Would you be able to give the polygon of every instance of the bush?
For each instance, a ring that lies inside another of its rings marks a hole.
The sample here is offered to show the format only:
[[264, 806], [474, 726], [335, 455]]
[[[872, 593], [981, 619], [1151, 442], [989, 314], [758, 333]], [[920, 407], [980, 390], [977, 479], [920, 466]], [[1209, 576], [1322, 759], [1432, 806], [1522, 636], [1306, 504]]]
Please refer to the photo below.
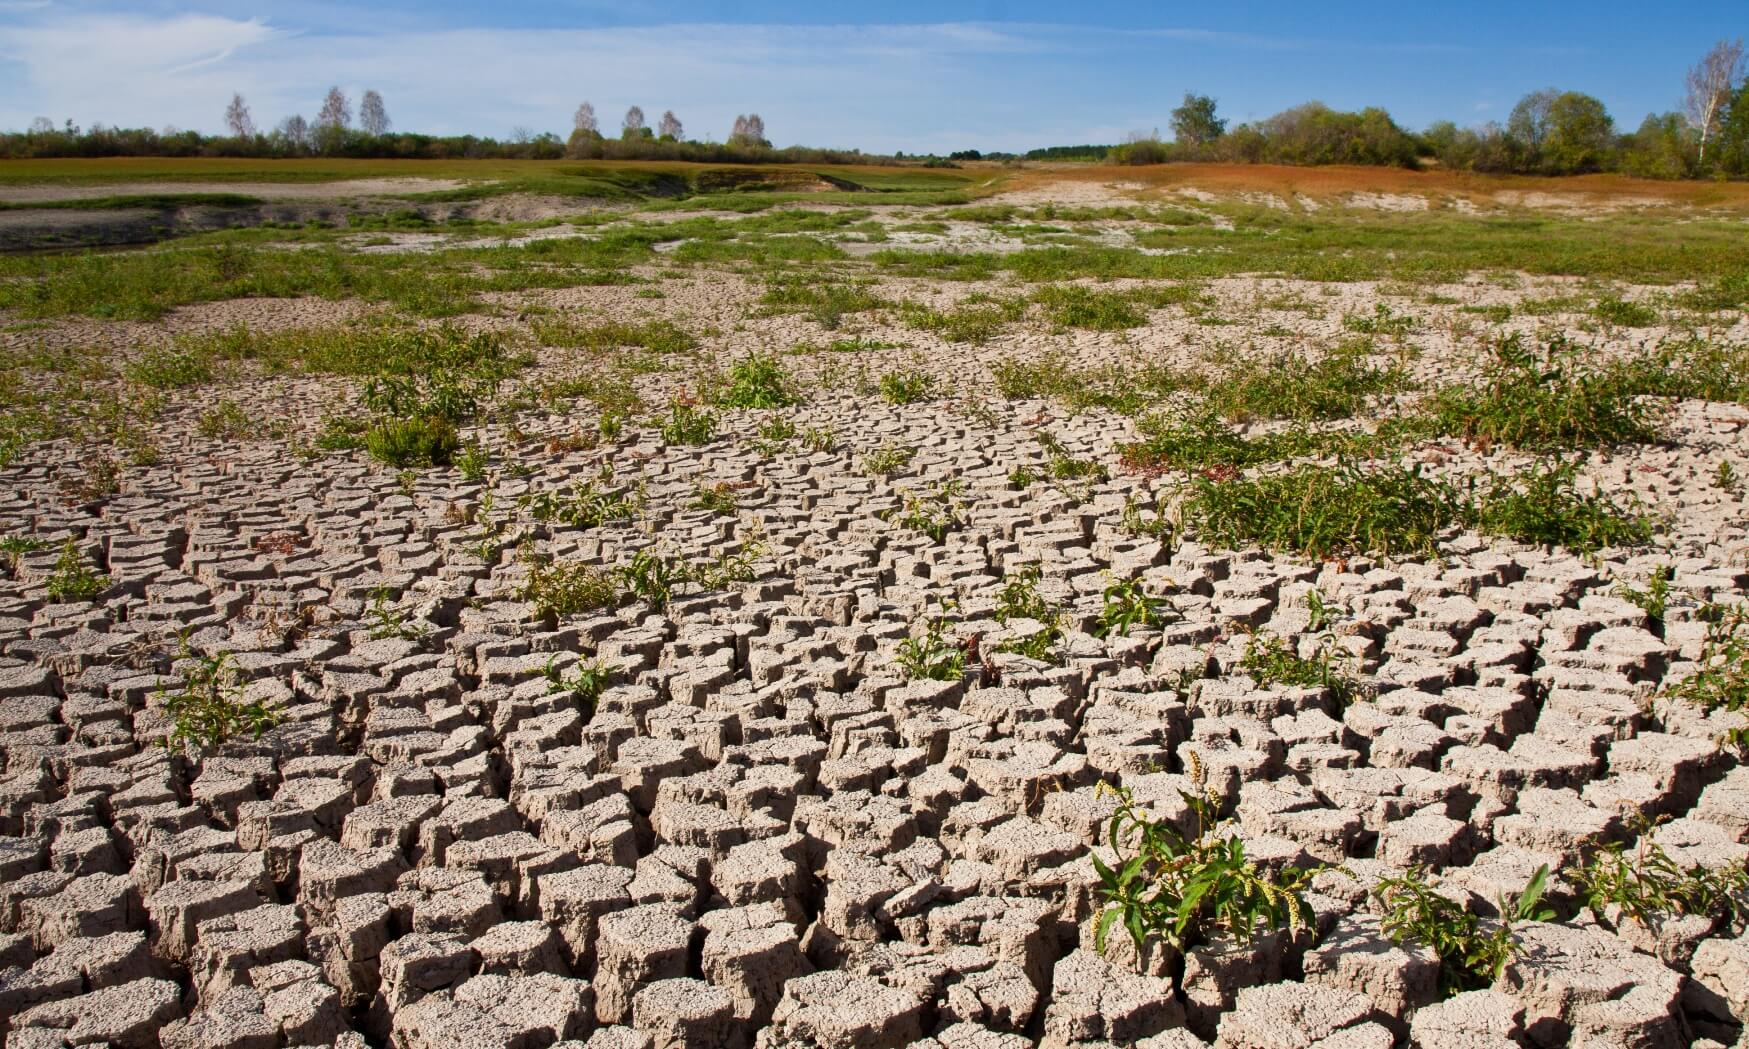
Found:
[[382, 463], [399, 468], [450, 466], [462, 444], [455, 426], [447, 420], [438, 417], [419, 418], [383, 418], [365, 433], [364, 445], [371, 457]]
[[1480, 385], [1449, 387], [1437, 392], [1430, 407], [1432, 422], [1438, 431], [1464, 439], [1484, 449], [1497, 445], [1536, 451], [1599, 447], [1656, 441], [1660, 437], [1650, 422], [1648, 409], [1635, 399], [1636, 389], [1616, 371], [1581, 364], [1576, 350], [1557, 336], [1540, 356], [1524, 347], [1517, 332], [1494, 344], [1495, 358]]
[[1194, 477], [1180, 509], [1184, 519], [1204, 540], [1233, 547], [1250, 545], [1322, 559], [1359, 552], [1432, 554], [1440, 533], [1461, 521], [1459, 500], [1450, 485], [1424, 477], [1419, 468], [1386, 467], [1365, 471], [1347, 463], [1337, 468], [1305, 465], [1290, 472], [1251, 479], [1236, 476]]
[[725, 407], [761, 409], [780, 408], [801, 403], [803, 399], [792, 390], [790, 377], [773, 357], [753, 353], [732, 364], [729, 375], [729, 385], [715, 398], [715, 403]]
[[885, 399], [891, 404], [902, 405], [920, 402], [931, 397], [935, 390], [935, 380], [929, 373], [914, 369], [905, 371], [893, 371], [885, 373], [880, 377], [880, 388]]
[[160, 698], [173, 723], [172, 731], [162, 741], [166, 749], [214, 750], [231, 739], [246, 734], [258, 738], [279, 721], [279, 716], [261, 701], [245, 701], [243, 683], [228, 653], [207, 657], [196, 657], [184, 650], [184, 656], [193, 664], [184, 669], [182, 687], [174, 693], [160, 691]]
[[661, 425], [659, 431], [664, 441], [669, 444], [686, 445], [701, 445], [710, 443], [716, 436], [716, 414], [681, 401], [672, 401], [670, 405], [669, 416]]
[[1581, 553], [1590, 553], [1606, 546], [1642, 545], [1652, 540], [1651, 522], [1625, 510], [1601, 492], [1581, 493], [1576, 485], [1577, 463], [1538, 463], [1517, 483], [1497, 476], [1492, 478], [1480, 498], [1474, 501], [1470, 521], [1481, 532], [1526, 542], [1563, 546]]
[[94, 571], [79, 552], [75, 541], [69, 538], [63, 543], [54, 570], [45, 582], [45, 589], [51, 599], [58, 601], [92, 601], [110, 587], [111, 581], [107, 575]]

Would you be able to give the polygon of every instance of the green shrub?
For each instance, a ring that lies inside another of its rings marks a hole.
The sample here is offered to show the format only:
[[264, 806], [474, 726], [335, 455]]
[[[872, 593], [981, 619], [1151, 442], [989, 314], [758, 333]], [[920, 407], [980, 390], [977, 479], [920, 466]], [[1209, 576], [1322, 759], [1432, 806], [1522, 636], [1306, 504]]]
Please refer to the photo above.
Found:
[[1672, 915], [1695, 915], [1717, 920], [1749, 913], [1749, 869], [1741, 860], [1717, 869], [1695, 864], [1683, 869], [1653, 837], [1654, 822], [1640, 815], [1634, 822], [1638, 841], [1631, 853], [1622, 842], [1610, 842], [1597, 849], [1582, 866], [1567, 875], [1584, 901], [1599, 918], [1617, 920], [1612, 912], [1642, 925], [1652, 925]]
[[129, 381], [157, 389], [177, 389], [199, 385], [210, 381], [214, 375], [207, 355], [182, 349], [151, 349], [125, 368], [124, 373]]
[[1334, 636], [1327, 634], [1321, 638], [1316, 654], [1310, 658], [1302, 657], [1282, 637], [1266, 632], [1251, 634], [1239, 663], [1239, 669], [1251, 677], [1261, 688], [1276, 684], [1326, 689], [1341, 706], [1346, 707], [1359, 695], [1360, 685], [1350, 670], [1351, 656], [1336, 645]]
[[802, 398], [792, 390], [790, 377], [773, 357], [752, 353], [731, 365], [728, 386], [714, 399], [717, 405], [734, 408], [767, 409], [784, 407], [802, 403]]
[[94, 570], [80, 553], [74, 540], [69, 538], [62, 544], [59, 556], [52, 572], [45, 582], [45, 589], [50, 598], [56, 601], [93, 601], [112, 585], [110, 577]]
[[1592, 309], [1593, 316], [1608, 323], [1624, 327], [1646, 327], [1657, 323], [1659, 319], [1657, 311], [1643, 304], [1613, 296], [1608, 296], [1598, 300]]
[[1100, 637], [1125, 636], [1135, 626], [1154, 627], [1163, 624], [1166, 612], [1172, 608], [1170, 601], [1164, 597], [1147, 593], [1140, 575], [1126, 579], [1114, 579], [1104, 588], [1099, 623], [1095, 633]]
[[1487, 987], [1497, 980], [1507, 963], [1521, 951], [1513, 932], [1516, 925], [1528, 921], [1550, 921], [1556, 916], [1541, 900], [1550, 870], [1544, 864], [1515, 899], [1498, 901], [1499, 920], [1487, 924], [1465, 907], [1436, 889], [1424, 870], [1412, 869], [1408, 875], [1381, 880], [1372, 890], [1383, 909], [1381, 928], [1395, 943], [1412, 942], [1431, 950], [1440, 960], [1439, 987], [1446, 996]]
[[1424, 477], [1419, 468], [1384, 467], [1363, 471], [1349, 463], [1334, 468], [1308, 465], [1283, 473], [1252, 479], [1231, 475], [1193, 477], [1180, 509], [1183, 520], [1206, 541], [1231, 547], [1255, 546], [1322, 559], [1358, 552], [1432, 554], [1440, 533], [1461, 521], [1461, 503], [1450, 485]]
[[531, 604], [537, 617], [550, 621], [562, 616], [611, 608], [619, 604], [621, 599], [620, 587], [614, 575], [595, 566], [569, 561], [546, 560], [530, 562], [528, 573], [518, 593], [520, 599]]
[[418, 418], [384, 418], [375, 423], [364, 435], [364, 446], [371, 457], [382, 463], [399, 468], [414, 467], [441, 467], [451, 465], [462, 444], [454, 424], [440, 417]]
[[1207, 379], [1202, 391], [1202, 405], [1232, 422], [1256, 419], [1331, 420], [1351, 417], [1365, 407], [1369, 398], [1401, 388], [1405, 377], [1399, 368], [1373, 366], [1360, 351], [1338, 349], [1312, 362], [1293, 354], [1244, 358], [1227, 366], [1220, 375]]
[[1644, 545], [1652, 539], [1651, 522], [1622, 508], [1601, 492], [1581, 493], [1576, 484], [1577, 463], [1538, 463], [1516, 480], [1493, 476], [1470, 511], [1471, 524], [1485, 534], [1502, 536], [1524, 542], [1563, 546], [1583, 554], [1608, 546]]
[[1099, 786], [1116, 794], [1118, 803], [1104, 836], [1114, 858], [1109, 864], [1096, 853], [1091, 856], [1102, 900], [1095, 926], [1095, 948], [1103, 953], [1113, 928], [1125, 928], [1139, 950], [1155, 934], [1181, 953], [1222, 935], [1240, 944], [1249, 943], [1259, 928], [1296, 931], [1310, 926], [1314, 914], [1302, 894], [1313, 872], [1289, 865], [1274, 874], [1247, 858], [1242, 837], [1224, 832], [1215, 798], [1206, 789], [1201, 765], [1192, 755], [1190, 776], [1195, 792], [1179, 792], [1189, 811], [1189, 829], [1184, 832], [1135, 801], [1128, 788]]
[[1660, 437], [1650, 421], [1649, 410], [1635, 399], [1636, 390], [1615, 371], [1582, 364], [1575, 349], [1557, 337], [1540, 357], [1524, 347], [1518, 332], [1494, 344], [1495, 358], [1480, 384], [1450, 387], [1438, 391], [1430, 405], [1431, 421], [1440, 432], [1464, 439], [1484, 449], [1497, 445], [1536, 451], [1588, 448], [1657, 441]]
[[206, 657], [195, 657], [185, 649], [184, 656], [189, 664], [184, 670], [181, 687], [176, 692], [160, 691], [159, 697], [174, 725], [162, 742], [166, 749], [209, 750], [218, 748], [231, 739], [244, 735], [258, 738], [279, 721], [279, 715], [262, 702], [244, 700], [245, 687], [229, 653]]
[[915, 369], [901, 371], [889, 371], [880, 376], [880, 388], [883, 396], [890, 404], [901, 405], [916, 403], [930, 398], [935, 393], [935, 378], [928, 373]]
[[964, 677], [966, 669], [966, 650], [947, 636], [945, 623], [939, 619], [929, 619], [920, 635], [907, 638], [898, 645], [895, 664], [906, 679], [922, 679], [946, 681], [957, 681]]
[[1119, 292], [1097, 291], [1082, 285], [1056, 285], [1043, 288], [1034, 293], [1033, 300], [1041, 305], [1052, 322], [1060, 327], [1107, 331], [1116, 331], [1144, 326], [1148, 320], [1146, 313], [1139, 309], [1131, 296]]
[[662, 422], [658, 432], [666, 443], [680, 445], [701, 445], [711, 443], [716, 437], [716, 414], [681, 401], [671, 401], [668, 418]]
[[251, 435], [255, 427], [254, 421], [240, 405], [228, 399], [223, 399], [213, 408], [202, 414], [197, 425], [197, 431], [201, 436], [211, 439], [241, 439]]

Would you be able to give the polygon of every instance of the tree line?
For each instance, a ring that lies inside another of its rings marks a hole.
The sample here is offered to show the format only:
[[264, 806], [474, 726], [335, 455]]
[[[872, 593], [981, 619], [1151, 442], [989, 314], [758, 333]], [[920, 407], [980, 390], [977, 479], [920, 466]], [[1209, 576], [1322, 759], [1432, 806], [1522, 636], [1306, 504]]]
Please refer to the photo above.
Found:
[[245, 97], [234, 93], [222, 116], [226, 133], [212, 136], [172, 127], [162, 129], [60, 126], [40, 116], [24, 132], [0, 132], [0, 159], [127, 156], [280, 158], [313, 156], [428, 159], [473, 158], [502, 159], [659, 159], [733, 163], [885, 163], [894, 159], [851, 151], [798, 147], [774, 148], [758, 113], [738, 115], [725, 142], [688, 140], [681, 119], [667, 109], [652, 128], [641, 106], [631, 106], [622, 119], [619, 136], [604, 135], [592, 104], [585, 100], [573, 114], [573, 130], [567, 139], [518, 127], [508, 139], [395, 132], [380, 92], [366, 89], [354, 114], [351, 99], [337, 86], [328, 90], [313, 121], [295, 113], [269, 129], [260, 128]]
[[[1345, 164], [1443, 168], [1479, 172], [1559, 175], [1611, 171], [1652, 178], [1749, 177], [1749, 72], [1741, 39], [1716, 43], [1686, 75], [1681, 110], [1649, 114], [1632, 133], [1620, 130], [1600, 99], [1580, 92], [1549, 88], [1524, 95], [1504, 122], [1464, 128], [1442, 120], [1417, 133], [1401, 127], [1382, 107], [1345, 113], [1313, 101], [1231, 128], [1212, 97], [1188, 92], [1170, 117], [1171, 139], [1163, 139], [1157, 130], [1134, 133], [1123, 144], [1045, 147], [1025, 154], [1025, 159], [1102, 161], [1131, 164], [1201, 161], [1303, 165]], [[904, 158], [806, 147], [773, 148], [758, 113], [739, 115], [724, 142], [691, 140], [673, 110], [666, 110], [652, 128], [640, 105], [627, 109], [617, 135], [604, 133], [593, 106], [585, 100], [575, 111], [569, 137], [517, 129], [507, 141], [475, 136], [434, 136], [393, 131], [383, 98], [375, 89], [363, 92], [355, 118], [350, 99], [337, 87], [329, 89], [313, 122], [294, 114], [266, 132], [258, 128], [243, 96], [234, 95], [224, 114], [226, 134], [213, 136], [178, 130], [58, 127], [40, 117], [24, 132], [0, 133], [0, 158], [108, 156], [329, 156], [395, 158], [663, 159], [734, 163], [889, 163]], [[1016, 154], [967, 151], [950, 154], [952, 160], [1017, 159]]]

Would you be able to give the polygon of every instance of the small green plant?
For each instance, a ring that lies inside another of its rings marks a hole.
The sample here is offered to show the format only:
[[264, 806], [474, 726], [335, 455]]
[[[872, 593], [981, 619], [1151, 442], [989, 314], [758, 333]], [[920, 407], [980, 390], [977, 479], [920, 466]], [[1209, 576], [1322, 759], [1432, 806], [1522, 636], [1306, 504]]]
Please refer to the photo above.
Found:
[[1585, 903], [1598, 917], [1613, 920], [1612, 910], [1642, 926], [1654, 925], [1669, 915], [1693, 915], [1722, 919], [1749, 912], [1749, 867], [1740, 861], [1718, 869], [1696, 864], [1684, 869], [1652, 837], [1657, 822], [1635, 813], [1632, 826], [1638, 841], [1631, 853], [1622, 842], [1610, 842], [1595, 850], [1584, 865], [1567, 873]]
[[1024, 491], [1040, 479], [1039, 474], [1031, 466], [1022, 465], [1011, 470], [1008, 476], [1009, 484], [1019, 490]]
[[125, 367], [124, 374], [129, 381], [160, 390], [177, 389], [200, 385], [213, 379], [209, 355], [178, 349], [152, 349], [144, 352], [138, 360]]
[[599, 699], [618, 669], [600, 660], [580, 660], [572, 665], [568, 676], [558, 664], [557, 654], [549, 658], [544, 668], [544, 675], [548, 682], [548, 694], [564, 694], [570, 696], [582, 709], [586, 718], [592, 717]]
[[900, 523], [929, 537], [937, 543], [943, 542], [949, 532], [964, 525], [969, 520], [962, 497], [967, 489], [964, 483], [956, 478], [936, 484], [924, 493], [905, 492], [903, 508], [896, 514]]
[[93, 601], [112, 585], [110, 577], [94, 570], [80, 553], [74, 540], [69, 538], [62, 544], [59, 557], [51, 574], [45, 582], [45, 589], [50, 598], [57, 601]]
[[1419, 467], [1379, 467], [1367, 471], [1346, 463], [1336, 467], [1305, 465], [1285, 473], [1253, 478], [1213, 472], [1193, 478], [1179, 509], [1184, 523], [1206, 541], [1237, 549], [1251, 544], [1323, 560], [1359, 551], [1381, 554], [1433, 553], [1441, 533], [1462, 521], [1462, 505], [1451, 485], [1425, 477]]
[[706, 510], [715, 514], [730, 515], [736, 513], [738, 506], [738, 498], [734, 486], [727, 482], [708, 484], [701, 482], [693, 499], [689, 504], [692, 508]]
[[922, 370], [913, 369], [902, 371], [890, 371], [882, 374], [879, 381], [881, 394], [890, 404], [905, 405], [923, 401], [933, 396], [935, 389], [935, 378]]
[[1207, 788], [1202, 766], [1192, 754], [1190, 776], [1194, 791], [1179, 791], [1188, 811], [1188, 829], [1182, 830], [1136, 801], [1128, 788], [1100, 784], [1100, 793], [1114, 793], [1118, 802], [1104, 836], [1113, 858], [1109, 864], [1095, 852], [1091, 857], [1099, 882], [1097, 890], [1103, 901], [1095, 925], [1095, 948], [1104, 953], [1112, 930], [1121, 926], [1140, 950], [1153, 934], [1182, 952], [1222, 935], [1242, 945], [1250, 942], [1259, 929], [1297, 931], [1310, 925], [1314, 914], [1302, 894], [1315, 871], [1289, 865], [1274, 874], [1247, 858], [1242, 837], [1228, 832], [1218, 817], [1218, 802]]
[[373, 640], [418, 640], [426, 634], [425, 626], [415, 621], [409, 621], [403, 611], [392, 604], [389, 591], [385, 588], [379, 588], [373, 592], [371, 602], [365, 611], [365, 619], [368, 625], [368, 636]]
[[1539, 354], [1524, 346], [1521, 334], [1515, 332], [1493, 344], [1494, 359], [1480, 384], [1442, 388], [1432, 399], [1430, 416], [1434, 428], [1485, 449], [1498, 445], [1538, 452], [1653, 442], [1660, 439], [1647, 407], [1636, 399], [1636, 388], [1610, 371], [1582, 363], [1579, 352], [1563, 338], [1556, 338]]
[[1643, 304], [1613, 296], [1607, 296], [1599, 299], [1592, 309], [1593, 316], [1608, 323], [1624, 327], [1646, 327], [1657, 323], [1659, 318], [1656, 310]]
[[1416, 319], [1411, 315], [1395, 313], [1387, 303], [1376, 303], [1373, 314], [1351, 314], [1344, 317], [1342, 326], [1349, 331], [1364, 334], [1393, 336], [1398, 338], [1414, 331], [1418, 325]]
[[672, 599], [676, 590], [692, 579], [684, 564], [664, 557], [648, 549], [636, 552], [628, 563], [618, 569], [619, 579], [632, 594], [659, 609], [666, 608]]
[[1520, 949], [1513, 927], [1527, 921], [1552, 921], [1556, 913], [1541, 901], [1550, 870], [1544, 864], [1515, 899], [1498, 901], [1499, 920], [1488, 924], [1464, 906], [1438, 891], [1425, 870], [1413, 869], [1406, 875], [1382, 880], [1372, 890], [1383, 909], [1381, 928], [1395, 943], [1412, 942], [1430, 949], [1440, 960], [1439, 987], [1446, 996], [1490, 986]]
[[635, 494], [609, 489], [592, 481], [574, 482], [569, 490], [528, 493], [518, 498], [518, 506], [527, 510], [537, 522], [557, 522], [580, 528], [599, 527], [608, 523], [631, 521], [641, 509], [641, 501]]
[[621, 589], [616, 576], [595, 566], [571, 561], [553, 560], [530, 560], [528, 573], [518, 593], [520, 599], [531, 604], [537, 617], [551, 621], [563, 616], [611, 608], [621, 603]]
[[490, 466], [490, 457], [482, 443], [476, 440], [471, 440], [463, 443], [459, 452], [454, 457], [454, 464], [463, 479], [472, 482], [484, 481]]
[[1515, 479], [1493, 476], [1471, 511], [1474, 526], [1482, 532], [1527, 542], [1563, 546], [1581, 553], [1591, 553], [1603, 547], [1643, 545], [1652, 539], [1652, 522], [1613, 501], [1603, 491], [1583, 492], [1577, 486], [1578, 463], [1539, 463]]
[[1014, 653], [1042, 662], [1054, 662], [1053, 655], [1055, 647], [1062, 637], [1062, 611], [1044, 599], [1037, 589], [1042, 574], [1036, 565], [1029, 565], [1011, 575], [997, 595], [995, 618], [1005, 625], [1016, 619], [1036, 621], [1042, 628], [1026, 637], [1011, 638], [1001, 644], [998, 651]]
[[453, 423], [438, 417], [408, 418], [390, 418], [384, 417], [364, 434], [364, 446], [370, 456], [383, 464], [399, 468], [420, 467], [441, 467], [450, 465], [461, 446], [461, 440]]
[[1650, 573], [1644, 590], [1637, 589], [1625, 582], [1618, 583], [1614, 590], [1615, 594], [1641, 608], [1654, 625], [1661, 628], [1664, 622], [1675, 571], [1674, 566], [1666, 564], [1654, 566]]
[[674, 445], [701, 445], [710, 443], [716, 436], [716, 414], [682, 401], [673, 401], [670, 405], [668, 417], [662, 422], [659, 431], [664, 442]]
[[966, 666], [966, 649], [948, 637], [945, 621], [939, 618], [930, 618], [925, 624], [922, 632], [899, 642], [896, 654], [896, 665], [906, 679], [923, 679], [945, 681], [956, 681], [964, 678]]
[[1171, 519], [1161, 500], [1156, 499], [1151, 507], [1145, 507], [1132, 496], [1126, 494], [1119, 525], [1125, 533], [1131, 536], [1145, 536], [1161, 539], [1168, 539], [1174, 531]]
[[809, 427], [802, 430], [800, 435], [804, 448], [813, 453], [829, 453], [833, 451], [838, 443], [835, 433], [829, 428], [817, 427]]
[[1734, 493], [1740, 488], [1740, 481], [1732, 464], [1727, 460], [1721, 460], [1717, 465], [1714, 475], [1714, 486], [1722, 490]]
[[160, 691], [159, 698], [172, 721], [172, 731], [161, 741], [166, 749], [202, 751], [215, 749], [232, 739], [245, 735], [258, 739], [279, 721], [278, 714], [260, 700], [246, 700], [244, 684], [228, 652], [213, 656], [195, 656], [184, 644], [183, 654], [185, 665], [181, 687], [176, 692]]
[[247, 412], [235, 402], [228, 399], [221, 399], [216, 406], [202, 415], [197, 424], [197, 430], [203, 438], [231, 440], [246, 438], [254, 432], [254, 424]]
[[1140, 575], [1123, 579], [1113, 578], [1103, 590], [1103, 603], [1096, 632], [1099, 637], [1126, 636], [1135, 626], [1154, 627], [1162, 625], [1166, 612], [1172, 608], [1170, 601], [1164, 597], [1148, 594]]
[[734, 363], [730, 369], [727, 386], [715, 400], [719, 406], [734, 408], [763, 409], [781, 408], [801, 403], [802, 398], [793, 391], [791, 378], [773, 357], [752, 353]]
[[861, 462], [863, 472], [873, 476], [887, 477], [909, 465], [916, 453], [915, 448], [893, 444], [887, 444], [864, 455]]
[[617, 441], [623, 432], [624, 420], [618, 413], [604, 410], [600, 415], [597, 422], [597, 431], [602, 441], [607, 442]]
[[[1706, 632], [1696, 670], [1688, 676], [1663, 688], [1661, 695], [1692, 704], [1708, 712], [1717, 710], [1740, 711], [1749, 705], [1749, 607], [1709, 603], [1697, 610], [1697, 617], [1706, 624]], [[1720, 743], [1742, 750], [1749, 748], [1749, 728], [1737, 728], [1727, 732]]]
[[10, 536], [0, 537], [0, 561], [9, 573], [15, 573], [23, 557], [47, 548], [47, 541], [33, 536]]
[[1352, 656], [1335, 644], [1334, 634], [1323, 633], [1313, 657], [1303, 657], [1281, 637], [1264, 631], [1251, 634], [1238, 667], [1262, 687], [1280, 684], [1296, 687], [1325, 688], [1345, 708], [1359, 695], [1360, 685], [1351, 671]]

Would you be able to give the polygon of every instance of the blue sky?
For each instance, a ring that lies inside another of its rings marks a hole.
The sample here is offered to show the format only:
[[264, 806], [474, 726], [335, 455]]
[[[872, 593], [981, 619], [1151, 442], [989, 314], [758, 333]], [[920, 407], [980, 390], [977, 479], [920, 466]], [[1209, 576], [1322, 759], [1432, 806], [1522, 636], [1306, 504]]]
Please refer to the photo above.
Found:
[[1718, 38], [1749, 35], [1749, 6], [1736, 2], [1469, 3], [1461, 5], [1354, 3], [1052, 3], [993, 0], [965, 3], [644, 2], [640, 0], [504, 0], [491, 4], [443, 0], [354, 3], [320, 0], [186, 3], [167, 0], [0, 0], [0, 127], [23, 127], [32, 118], [218, 130], [231, 91], [241, 91], [264, 127], [293, 112], [312, 117], [328, 85], [338, 84], [355, 98], [366, 88], [379, 89], [399, 130], [506, 135], [516, 128], [567, 133], [576, 103], [588, 98], [608, 128], [634, 103], [654, 118], [671, 107], [692, 137], [722, 139], [738, 112], [758, 111], [775, 142], [923, 152], [1118, 141], [1131, 131], [1162, 128], [1185, 89], [1209, 93], [1235, 123], [1314, 98], [1341, 109], [1381, 104], [1412, 129], [1444, 117], [1465, 124], [1502, 119], [1522, 93], [1549, 85], [1596, 94], [1629, 129], [1649, 112], [1679, 108], [1684, 71]]

